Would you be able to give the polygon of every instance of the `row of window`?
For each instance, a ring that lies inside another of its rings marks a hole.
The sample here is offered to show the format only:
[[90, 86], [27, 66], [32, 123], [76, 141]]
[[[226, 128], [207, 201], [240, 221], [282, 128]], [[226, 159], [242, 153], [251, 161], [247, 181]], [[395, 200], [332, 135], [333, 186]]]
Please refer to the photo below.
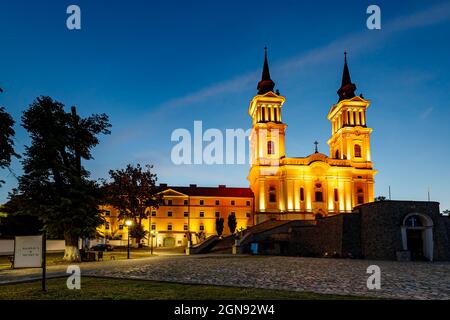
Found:
[[[173, 200], [171, 199], [169, 199], [165, 201], [166, 205], [173, 205]], [[232, 206], [236, 205], [236, 201], [235, 200], [231, 200], [230, 203]], [[202, 199], [200, 200], [199, 201], [199, 205], [204, 205], [204, 200]], [[215, 200], [215, 205], [220, 205], [220, 200]], [[251, 201], [246, 201], [246, 206], [251, 206]], [[188, 204], [188, 200], [184, 200], [183, 203], [183, 204], [187, 206]]]
[[[205, 212], [201, 211], [199, 214], [200, 219], [201, 218], [205, 217]], [[168, 211], [167, 213], [167, 217], [171, 217], [173, 216], [173, 212], [172, 211]], [[156, 211], [152, 211], [151, 214], [152, 217], [156, 217], [157, 215]], [[215, 217], [218, 218], [220, 217], [220, 212], [215, 212]], [[184, 212], [183, 215], [185, 217], [189, 217], [189, 212]], [[246, 217], [249, 218], [251, 217], [251, 215], [250, 213], [246, 213]], [[232, 212], [229, 214], [234, 215], [235, 215], [235, 212]]]
[[[173, 231], [173, 226], [172, 224], [168, 224], [167, 227], [167, 231]], [[189, 226], [188, 224], [184, 224], [183, 229], [183, 231], [189, 231]], [[204, 225], [202, 223], [199, 227], [199, 231], [204, 231], [205, 229]], [[156, 230], [156, 224], [152, 224], [151, 226], [151, 230]]]
[[[272, 186], [269, 190], [269, 202], [274, 203], [276, 202], [276, 195], [275, 190]], [[314, 201], [317, 202], [324, 202], [323, 192], [321, 191], [315, 191], [314, 194], [315, 196]], [[360, 188], [358, 188], [357, 202], [358, 204], [362, 204], [364, 203], [364, 199], [363, 190]], [[300, 201], [305, 201], [305, 195], [304, 188], [300, 188]], [[337, 202], [339, 201], [339, 193], [338, 189], [334, 189], [334, 201]]]
[[[354, 157], [357, 158], [361, 158], [362, 156], [362, 149], [360, 145], [359, 144], [355, 144], [354, 147]], [[335, 158], [338, 159], [340, 159], [340, 154], [339, 150], [336, 150], [335, 154]], [[346, 155], [342, 155], [344, 156], [344, 159], [346, 159]]]

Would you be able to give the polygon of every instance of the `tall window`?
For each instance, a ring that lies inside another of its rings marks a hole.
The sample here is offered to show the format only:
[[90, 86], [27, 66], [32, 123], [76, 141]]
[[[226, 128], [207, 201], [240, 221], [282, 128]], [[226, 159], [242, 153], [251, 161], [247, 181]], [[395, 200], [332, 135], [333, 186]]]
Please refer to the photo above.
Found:
[[323, 202], [323, 195], [322, 191], [316, 191], [315, 194], [315, 201], [318, 202]]
[[183, 204], [184, 202], [184, 205], [188, 205], [188, 200], [184, 200]]
[[355, 144], [354, 149], [354, 153], [356, 158], [361, 158], [361, 146], [359, 144]]
[[168, 200], [167, 201], [167, 205], [172, 205], [173, 203], [174, 202], [170, 199]]
[[172, 224], [168, 224], [167, 229], [168, 231], [172, 231]]
[[358, 204], [363, 204], [364, 202], [364, 196], [362, 195], [358, 195], [357, 200]]
[[339, 201], [339, 196], [338, 189], [334, 189], [334, 201], [337, 202]]
[[275, 189], [274, 187], [270, 187], [269, 192], [269, 202], [273, 203], [276, 202], [276, 194]]
[[156, 224], [153, 223], [151, 226], [151, 230], [156, 230]]
[[336, 150], [335, 154], [335, 158], [338, 159], [340, 158], [339, 150]]
[[300, 200], [303, 201], [305, 200], [304, 190], [303, 186], [301, 189], [300, 187]]
[[268, 141], [267, 144], [267, 152], [270, 156], [271, 155], [275, 154], [274, 146], [274, 142], [272, 141]]
[[203, 211], [201, 212], [200, 213], [200, 217], [204, 217], [205, 215]]
[[204, 200], [200, 200], [200, 205], [204, 205]]

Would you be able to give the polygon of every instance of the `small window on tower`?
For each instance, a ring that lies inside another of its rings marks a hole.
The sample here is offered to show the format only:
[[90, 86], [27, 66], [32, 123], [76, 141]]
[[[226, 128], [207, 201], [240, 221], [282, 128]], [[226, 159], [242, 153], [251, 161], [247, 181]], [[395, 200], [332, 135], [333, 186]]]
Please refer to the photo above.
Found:
[[272, 141], [268, 141], [267, 144], [267, 152], [270, 156], [271, 155], [275, 154], [274, 146], [274, 142]]
[[354, 153], [356, 158], [361, 158], [361, 146], [357, 144], [354, 147]]

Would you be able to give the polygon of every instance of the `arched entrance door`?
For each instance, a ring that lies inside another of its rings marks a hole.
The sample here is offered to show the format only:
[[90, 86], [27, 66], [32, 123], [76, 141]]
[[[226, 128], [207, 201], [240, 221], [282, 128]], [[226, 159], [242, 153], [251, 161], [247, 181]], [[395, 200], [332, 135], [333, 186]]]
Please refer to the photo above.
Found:
[[404, 219], [401, 229], [402, 235], [403, 249], [410, 252], [412, 260], [426, 260], [433, 261], [433, 222], [429, 216], [418, 213], [413, 213], [407, 215]]

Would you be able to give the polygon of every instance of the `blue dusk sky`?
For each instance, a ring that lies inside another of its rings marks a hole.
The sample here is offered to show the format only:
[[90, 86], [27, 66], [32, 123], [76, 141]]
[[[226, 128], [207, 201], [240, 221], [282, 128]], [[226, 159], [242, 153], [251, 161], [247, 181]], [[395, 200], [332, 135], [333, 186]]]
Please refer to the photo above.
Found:
[[[318, 140], [320, 151], [327, 154], [331, 127], [326, 117], [331, 105], [337, 101], [343, 66], [343, 52], [347, 50], [352, 81], [357, 84], [357, 94], [361, 93], [372, 102], [367, 114], [368, 125], [374, 129], [372, 136], [372, 158], [377, 171], [374, 194], [387, 196], [391, 185], [393, 199], [426, 200], [429, 187], [432, 199], [441, 202], [441, 210], [450, 208], [450, 2], [438, 1], [200, 1], [145, 1], [139, 0], [117, 1], [84, 0], [62, 1], [0, 0], [1, 49], [0, 54], [0, 85], [4, 90], [0, 102], [15, 118], [17, 135], [15, 142], [20, 153], [30, 141], [20, 124], [21, 114], [37, 96], [48, 95], [70, 107], [75, 105], [82, 116], [98, 113], [108, 113], [112, 126], [112, 134], [103, 138], [94, 152], [95, 159], [84, 163], [95, 179], [107, 176], [108, 170], [124, 167], [128, 163], [154, 164], [160, 182], [177, 185], [197, 184], [207, 186], [222, 184], [230, 186], [247, 186], [248, 165], [174, 165], [171, 161], [171, 133], [179, 127], [193, 131], [194, 120], [202, 120], [204, 129], [250, 128], [251, 120], [247, 113], [249, 101], [255, 94], [262, 70], [264, 46], [268, 46], [271, 75], [286, 102], [283, 108], [283, 119], [287, 124], [286, 148], [288, 157], [307, 156], [314, 151], [313, 141]], [[10, 171], [2, 170], [0, 176], [7, 183], [0, 188], [0, 203], [6, 200], [7, 194], [16, 184], [15, 175], [21, 175], [20, 161], [15, 160]], [[66, 27], [66, 8], [73, 3], [81, 7], [82, 30], [70, 32]], [[381, 7], [381, 30], [368, 30], [366, 9], [371, 3]]]

